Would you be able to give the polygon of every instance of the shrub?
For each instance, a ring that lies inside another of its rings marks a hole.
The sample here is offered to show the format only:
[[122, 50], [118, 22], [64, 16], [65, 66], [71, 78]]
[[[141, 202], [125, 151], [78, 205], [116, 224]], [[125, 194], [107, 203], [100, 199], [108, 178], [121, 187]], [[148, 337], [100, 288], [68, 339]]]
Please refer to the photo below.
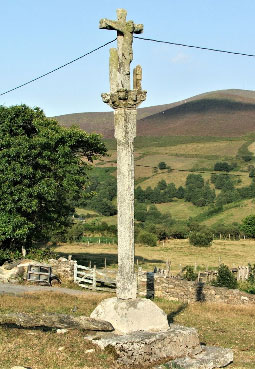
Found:
[[156, 235], [146, 231], [141, 231], [138, 236], [137, 241], [140, 243], [145, 244], [151, 246], [156, 246], [157, 244], [157, 237]]
[[217, 162], [216, 164], [215, 162], [214, 169], [216, 171], [224, 171], [228, 172], [232, 169], [231, 165], [226, 162]]
[[194, 246], [205, 247], [211, 246], [213, 240], [213, 236], [210, 232], [202, 231], [198, 232], [192, 231], [189, 236], [189, 240], [190, 244]]
[[230, 289], [236, 289], [238, 286], [237, 280], [228, 267], [227, 265], [221, 264], [218, 269], [218, 275], [215, 281], [212, 282], [213, 285], [219, 287], [226, 287]]
[[194, 272], [194, 267], [192, 266], [186, 265], [188, 266], [186, 266], [182, 269], [183, 270], [181, 271], [186, 273], [182, 276], [189, 281], [195, 281], [197, 279], [198, 275], [198, 274]]
[[161, 170], [168, 168], [167, 167], [166, 163], [165, 162], [161, 162], [158, 164], [158, 168]]
[[22, 258], [22, 253], [17, 250], [16, 251], [6, 250], [0, 249], [0, 265], [7, 261], [12, 261], [17, 260]]
[[251, 238], [255, 238], [255, 215], [250, 215], [248, 216], [242, 220], [241, 231], [246, 235]]
[[57, 257], [55, 252], [49, 247], [45, 247], [43, 248], [31, 248], [26, 256], [26, 258], [39, 261], [47, 260], [52, 258], [56, 258]]

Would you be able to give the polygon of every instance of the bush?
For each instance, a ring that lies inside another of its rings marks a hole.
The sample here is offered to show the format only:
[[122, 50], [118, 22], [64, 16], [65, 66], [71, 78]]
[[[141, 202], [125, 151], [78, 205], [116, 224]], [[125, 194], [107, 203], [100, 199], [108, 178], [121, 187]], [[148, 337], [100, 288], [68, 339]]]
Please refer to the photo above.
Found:
[[197, 279], [198, 275], [198, 274], [194, 272], [194, 267], [192, 266], [186, 265], [188, 266], [185, 266], [182, 270], [182, 272], [186, 272], [185, 273], [183, 276], [186, 280], [191, 281], [195, 281]]
[[22, 258], [22, 253], [16, 250], [17, 251], [6, 250], [0, 249], [0, 264], [1, 266], [4, 262], [9, 261], [7, 262], [17, 260]]
[[227, 265], [221, 264], [218, 269], [218, 275], [215, 281], [212, 282], [213, 285], [219, 287], [226, 287], [230, 289], [235, 289], [239, 286], [235, 277], [228, 267]]
[[50, 247], [38, 248], [34, 247], [36, 248], [31, 248], [26, 256], [26, 258], [34, 260], [41, 261], [50, 259], [58, 257], [57, 256], [57, 255]]
[[216, 171], [224, 171], [228, 172], [232, 169], [233, 169], [231, 165], [226, 162], [217, 162], [216, 164], [215, 162], [214, 169]]
[[242, 220], [241, 231], [247, 236], [251, 238], [255, 238], [255, 215], [250, 215], [248, 216]]
[[194, 246], [205, 247], [211, 246], [213, 240], [213, 236], [210, 232], [200, 231], [202, 232], [198, 232], [192, 231], [189, 236], [189, 240], [190, 244]]
[[167, 167], [166, 163], [165, 162], [161, 162], [158, 164], [158, 168], [161, 170], [168, 168]]
[[157, 237], [156, 235], [146, 231], [142, 231], [138, 234], [137, 241], [140, 243], [145, 244], [151, 246], [156, 246], [157, 244]]

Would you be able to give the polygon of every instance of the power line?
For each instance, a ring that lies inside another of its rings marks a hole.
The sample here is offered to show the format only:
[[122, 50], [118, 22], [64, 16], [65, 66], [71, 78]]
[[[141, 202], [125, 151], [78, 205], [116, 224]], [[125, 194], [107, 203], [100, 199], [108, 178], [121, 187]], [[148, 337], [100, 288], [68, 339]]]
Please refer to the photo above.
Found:
[[[96, 48], [77, 58], [70, 61], [44, 74], [20, 85], [16, 87], [6, 91], [0, 94], [0, 96], [2, 96], [8, 93], [18, 89], [35, 81], [40, 79], [65, 67], [87, 56], [112, 43], [118, 39], [116, 38]], [[158, 40], [153, 39], [134, 36], [134, 38], [139, 39], [145, 41], [149, 41], [158, 43], [162, 43], [172, 45], [185, 47], [216, 52], [225, 53], [229, 54], [236, 55], [251, 57], [255, 57], [255, 55], [253, 54], [248, 54], [244, 53], [218, 49], [211, 48], [198, 46], [179, 43], [172, 42], [168, 41]]]
[[4, 95], [10, 92], [20, 88], [33, 82], [46, 76], [63, 68], [87, 56], [110, 44], [114, 42], [118, 38], [115, 38], [115, 39], [104, 44], [96, 48], [77, 58], [70, 61], [42, 75], [20, 85], [16, 87], [6, 91], [0, 94], [0, 96]]
[[147, 41], [152, 41], [152, 42], [168, 44], [172, 45], [185, 47], [199, 49], [204, 50], [217, 52], [230, 54], [244, 56], [251, 57], [255, 57], [255, 55], [253, 54], [249, 54], [238, 52], [228, 51], [226, 50], [216, 49], [205, 47], [198, 46], [185, 44], [172, 42], [167, 41], [157, 40], [153, 39], [134, 36], [134, 38]]

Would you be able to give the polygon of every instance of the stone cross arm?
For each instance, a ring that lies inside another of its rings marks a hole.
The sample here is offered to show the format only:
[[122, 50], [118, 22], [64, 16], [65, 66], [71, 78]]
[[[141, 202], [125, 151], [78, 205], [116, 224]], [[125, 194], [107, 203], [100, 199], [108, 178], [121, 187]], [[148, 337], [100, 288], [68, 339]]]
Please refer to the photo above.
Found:
[[134, 33], [138, 34], [143, 32], [143, 25], [141, 24], [136, 24], [135, 25], [133, 21], [126, 21], [126, 17], [127, 13], [124, 9], [119, 9], [118, 8], [117, 13], [118, 20], [116, 21], [109, 20], [105, 18], [100, 20], [99, 27], [101, 29], [115, 30], [125, 35], [127, 33]]

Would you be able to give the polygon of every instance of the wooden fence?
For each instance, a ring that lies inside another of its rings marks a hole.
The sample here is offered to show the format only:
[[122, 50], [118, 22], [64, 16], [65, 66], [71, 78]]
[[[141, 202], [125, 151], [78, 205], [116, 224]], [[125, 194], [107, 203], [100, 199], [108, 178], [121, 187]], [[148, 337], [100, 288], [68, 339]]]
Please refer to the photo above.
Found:
[[116, 281], [114, 277], [107, 272], [97, 271], [95, 264], [93, 268], [92, 268], [79, 265], [75, 261], [74, 268], [74, 283], [76, 283], [80, 286], [94, 291], [104, 291], [113, 292], [116, 288]]

